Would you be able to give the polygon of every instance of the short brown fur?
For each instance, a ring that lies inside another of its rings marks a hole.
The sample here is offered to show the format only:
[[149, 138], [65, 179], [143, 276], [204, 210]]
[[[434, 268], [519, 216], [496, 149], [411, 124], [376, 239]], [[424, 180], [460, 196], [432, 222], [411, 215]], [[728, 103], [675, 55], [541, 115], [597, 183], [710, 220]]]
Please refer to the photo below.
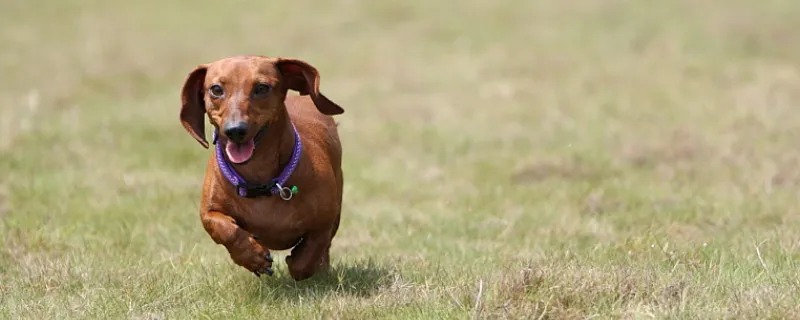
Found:
[[[297, 281], [304, 280], [329, 266], [329, 251], [332, 240], [338, 230], [342, 201], [343, 176], [341, 167], [342, 149], [333, 115], [341, 114], [345, 110], [319, 92], [319, 73], [313, 66], [301, 60], [258, 56], [236, 56], [222, 59], [199, 66], [188, 75], [182, 89], [181, 123], [190, 135], [206, 148], [210, 147], [204, 134], [206, 116], [216, 128], [220, 128], [232, 117], [248, 122], [250, 129], [246, 137], [253, 137], [260, 128], [268, 126], [249, 161], [231, 166], [247, 181], [253, 183], [266, 183], [278, 176], [290, 159], [295, 138], [290, 124], [295, 124], [301, 138], [303, 150], [298, 166], [286, 184], [298, 186], [299, 192], [287, 201], [276, 196], [249, 198], [239, 196], [234, 187], [221, 175], [214, 152], [207, 161], [200, 203], [200, 215], [203, 227], [214, 241], [227, 249], [234, 262], [258, 275], [265, 273], [272, 274], [272, 260], [269, 250], [292, 250], [286, 261], [290, 275]], [[257, 83], [268, 84], [271, 88], [268, 94], [257, 99], [246, 94]], [[228, 94], [222, 98], [212, 98], [208, 91], [212, 84], [220, 84]], [[300, 95], [287, 95], [288, 90], [297, 91]]]

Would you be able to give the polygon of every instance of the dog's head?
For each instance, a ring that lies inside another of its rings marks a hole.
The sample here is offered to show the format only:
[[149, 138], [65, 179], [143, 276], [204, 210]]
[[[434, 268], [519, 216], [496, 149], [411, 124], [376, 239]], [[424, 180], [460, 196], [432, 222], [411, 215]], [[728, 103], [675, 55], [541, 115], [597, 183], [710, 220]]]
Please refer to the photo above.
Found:
[[182, 106], [180, 114], [181, 123], [191, 136], [207, 149], [209, 145], [205, 137], [205, 114], [219, 131], [221, 140], [227, 143], [226, 149], [231, 161], [238, 163], [246, 162], [252, 155], [254, 147], [254, 139], [259, 132], [279, 119], [285, 108], [284, 100], [289, 89], [297, 91], [302, 95], [309, 95], [319, 111], [327, 115], [336, 115], [345, 112], [342, 108], [325, 97], [319, 90], [319, 74], [316, 68], [303, 60], [282, 58], [271, 58], [259, 56], [242, 56], [222, 59], [208, 64], [200, 65], [188, 75], [182, 89]]

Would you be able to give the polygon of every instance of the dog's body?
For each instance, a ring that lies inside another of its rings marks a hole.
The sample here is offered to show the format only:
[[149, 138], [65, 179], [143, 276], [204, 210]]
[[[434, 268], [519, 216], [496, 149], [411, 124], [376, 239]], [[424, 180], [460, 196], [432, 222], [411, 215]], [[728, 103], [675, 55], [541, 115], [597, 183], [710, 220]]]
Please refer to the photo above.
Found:
[[[215, 242], [226, 247], [233, 261], [258, 275], [263, 273], [272, 274], [272, 260], [269, 250], [285, 250], [294, 247], [286, 260], [291, 276], [300, 281], [329, 266], [329, 248], [339, 226], [342, 199], [343, 177], [341, 168], [342, 152], [336, 124], [330, 115], [343, 113], [342, 109], [319, 92], [319, 76], [315, 68], [301, 60], [246, 56], [223, 59], [199, 67], [189, 74], [183, 87], [181, 121], [188, 132], [205, 147], [209, 147], [203, 132], [206, 113], [219, 133], [218, 144], [226, 150], [223, 154], [230, 167], [249, 183], [266, 184], [278, 177], [290, 161], [295, 145], [295, 128], [303, 146], [296, 167], [280, 190], [287, 191], [289, 185], [298, 187], [297, 193], [287, 197], [282, 194], [252, 197], [241, 196], [220, 169], [217, 154], [213, 153], [208, 161], [201, 195], [200, 214], [203, 227]], [[300, 92], [300, 96], [286, 95], [289, 89]]]

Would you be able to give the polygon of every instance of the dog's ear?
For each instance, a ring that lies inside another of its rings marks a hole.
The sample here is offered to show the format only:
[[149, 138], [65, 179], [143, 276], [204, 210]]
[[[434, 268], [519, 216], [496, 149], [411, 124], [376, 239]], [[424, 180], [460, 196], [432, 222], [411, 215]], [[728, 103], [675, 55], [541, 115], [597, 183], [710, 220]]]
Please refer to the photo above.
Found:
[[283, 76], [282, 80], [285, 88], [294, 90], [298, 92], [302, 95], [309, 95], [317, 108], [322, 113], [328, 115], [336, 115], [341, 114], [345, 111], [341, 107], [323, 95], [319, 90], [319, 81], [320, 77], [316, 68], [304, 61], [296, 59], [279, 58], [275, 65]]
[[209, 145], [205, 137], [205, 113], [204, 88], [204, 82], [207, 71], [207, 66], [201, 64], [188, 75], [182, 88], [181, 98], [182, 104], [180, 115], [180, 120], [186, 131], [204, 147], [208, 149]]

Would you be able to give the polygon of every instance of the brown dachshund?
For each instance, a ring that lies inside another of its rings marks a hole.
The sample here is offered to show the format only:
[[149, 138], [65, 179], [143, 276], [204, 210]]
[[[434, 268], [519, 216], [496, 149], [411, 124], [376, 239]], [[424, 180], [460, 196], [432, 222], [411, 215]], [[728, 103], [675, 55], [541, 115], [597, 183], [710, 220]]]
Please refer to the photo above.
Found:
[[[297, 281], [303, 280], [329, 267], [329, 250], [339, 225], [343, 191], [342, 150], [335, 122], [331, 116], [341, 114], [345, 111], [319, 92], [319, 74], [315, 67], [301, 60], [258, 56], [238, 56], [200, 65], [188, 75], [182, 89], [181, 122], [190, 135], [206, 148], [210, 146], [205, 137], [205, 118], [206, 114], [214, 128], [213, 141], [215, 148], [207, 163], [200, 203], [200, 215], [203, 227], [213, 240], [227, 249], [233, 261], [258, 276], [264, 273], [272, 275], [272, 258], [269, 250], [292, 250], [286, 261], [290, 275]], [[297, 91], [300, 95], [286, 95], [289, 89]]]

